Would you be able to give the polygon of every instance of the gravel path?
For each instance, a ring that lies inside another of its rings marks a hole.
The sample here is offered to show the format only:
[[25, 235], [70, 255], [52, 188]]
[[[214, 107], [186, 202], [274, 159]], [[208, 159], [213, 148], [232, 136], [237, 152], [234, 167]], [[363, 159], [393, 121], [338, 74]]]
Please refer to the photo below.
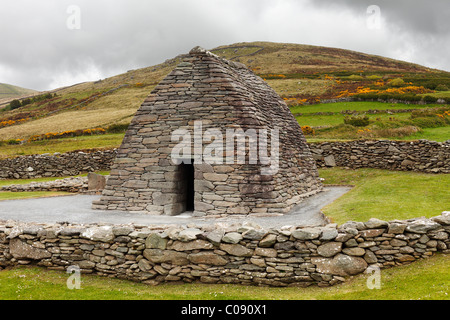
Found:
[[99, 195], [75, 195], [33, 199], [0, 201], [0, 220], [14, 220], [26, 222], [48, 223], [67, 222], [77, 224], [90, 224], [94, 223], [115, 224], [127, 224], [131, 223], [143, 225], [167, 224], [178, 224], [182, 225], [191, 224], [199, 225], [221, 223], [236, 223], [244, 221], [252, 221], [263, 227], [280, 227], [286, 225], [322, 225], [326, 223], [320, 209], [332, 202], [350, 190], [350, 187], [326, 187], [323, 191], [306, 199], [288, 214], [273, 216], [247, 216], [216, 218], [200, 217], [192, 217], [189, 212], [176, 216], [158, 216], [132, 213], [120, 211], [104, 211], [91, 209], [91, 201], [99, 199]]

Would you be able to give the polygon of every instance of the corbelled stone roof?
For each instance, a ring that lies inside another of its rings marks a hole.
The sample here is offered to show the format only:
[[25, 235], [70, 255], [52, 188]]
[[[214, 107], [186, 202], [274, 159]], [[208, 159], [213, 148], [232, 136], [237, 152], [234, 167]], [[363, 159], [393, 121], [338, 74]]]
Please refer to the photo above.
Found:
[[[241, 163], [194, 163], [195, 211], [199, 214], [237, 214], [286, 212], [304, 196], [317, 192], [321, 187], [314, 161], [298, 124], [285, 103], [267, 83], [242, 64], [224, 59], [200, 47], [194, 47], [183, 61], [165, 79], [160, 82], [145, 100], [132, 121], [123, 141], [101, 200], [94, 204], [94, 208], [127, 210], [159, 214], [176, 214], [184, 211], [186, 198], [184, 169], [172, 161], [172, 152], [178, 141], [172, 141], [172, 135], [176, 129], [184, 129], [195, 135], [194, 123], [201, 123], [203, 133], [210, 129], [226, 130], [239, 128], [246, 132], [250, 129], [268, 131], [267, 144], [272, 147], [271, 133], [276, 129], [279, 134], [279, 157], [276, 170], [269, 174], [261, 174], [262, 161]], [[224, 149], [224, 155], [236, 155], [240, 151]], [[244, 153], [249, 156], [249, 144]]]

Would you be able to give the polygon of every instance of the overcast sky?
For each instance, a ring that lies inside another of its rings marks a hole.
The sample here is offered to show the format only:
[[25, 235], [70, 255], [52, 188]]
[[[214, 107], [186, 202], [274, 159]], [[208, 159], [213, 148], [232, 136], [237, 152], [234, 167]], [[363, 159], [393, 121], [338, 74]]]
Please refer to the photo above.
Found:
[[404, 60], [435, 68], [450, 71], [450, 0], [444, 0], [147, 0], [0, 0], [0, 82], [38, 90], [47, 90], [80, 82], [96, 80], [125, 72], [130, 69], [154, 65], [179, 54], [187, 52], [196, 45], [211, 49], [217, 46], [240, 42], [263, 41], [298, 43], [342, 48]]

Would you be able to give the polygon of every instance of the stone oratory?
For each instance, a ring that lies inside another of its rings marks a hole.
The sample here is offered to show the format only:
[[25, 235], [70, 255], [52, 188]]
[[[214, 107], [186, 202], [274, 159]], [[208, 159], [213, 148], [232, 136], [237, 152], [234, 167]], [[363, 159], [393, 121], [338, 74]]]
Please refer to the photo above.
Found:
[[158, 215], [175, 215], [188, 211], [198, 215], [233, 215], [287, 213], [305, 197], [319, 192], [322, 188], [316, 165], [299, 125], [282, 98], [263, 80], [242, 64], [224, 59], [199, 47], [195, 47], [175, 69], [160, 82], [144, 101], [132, 120], [119, 149], [101, 198], [93, 203], [93, 209], [130, 211]]

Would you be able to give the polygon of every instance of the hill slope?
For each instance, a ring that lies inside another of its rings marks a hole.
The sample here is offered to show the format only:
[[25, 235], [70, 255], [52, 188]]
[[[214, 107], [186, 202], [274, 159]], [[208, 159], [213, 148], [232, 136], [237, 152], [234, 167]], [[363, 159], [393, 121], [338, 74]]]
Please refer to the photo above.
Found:
[[38, 93], [38, 91], [30, 89], [23, 88], [16, 86], [8, 84], [0, 83], [0, 103], [16, 98], [20, 98], [25, 96], [32, 95]]
[[[415, 64], [347, 50], [306, 45], [260, 42], [251, 42], [218, 47], [210, 51], [231, 60], [242, 62], [267, 81], [282, 97], [309, 100], [335, 98], [344, 90], [353, 90], [365, 83], [381, 79], [404, 77], [420, 82], [441, 79], [450, 82], [450, 73], [431, 69]], [[30, 104], [14, 110], [0, 113], [0, 122], [7, 120], [17, 121], [12, 125], [0, 127], [0, 140], [24, 138], [49, 132], [58, 132], [108, 126], [112, 124], [129, 123], [142, 102], [158, 82], [162, 80], [182, 59], [183, 54], [160, 64], [130, 71], [116, 76], [94, 82], [87, 82], [53, 91], [58, 95], [50, 99]]]
[[270, 43], [264, 42], [255, 42], [251, 43], [240, 43], [228, 46], [222, 46], [210, 51], [229, 59], [242, 62], [259, 73], [266, 74], [278, 72], [284, 74], [312, 74], [318, 72], [350, 71], [357, 72], [361, 70], [365, 72], [381, 71], [404, 72], [428, 72], [431, 70], [419, 65], [373, 55], [343, 49], [297, 44]]

